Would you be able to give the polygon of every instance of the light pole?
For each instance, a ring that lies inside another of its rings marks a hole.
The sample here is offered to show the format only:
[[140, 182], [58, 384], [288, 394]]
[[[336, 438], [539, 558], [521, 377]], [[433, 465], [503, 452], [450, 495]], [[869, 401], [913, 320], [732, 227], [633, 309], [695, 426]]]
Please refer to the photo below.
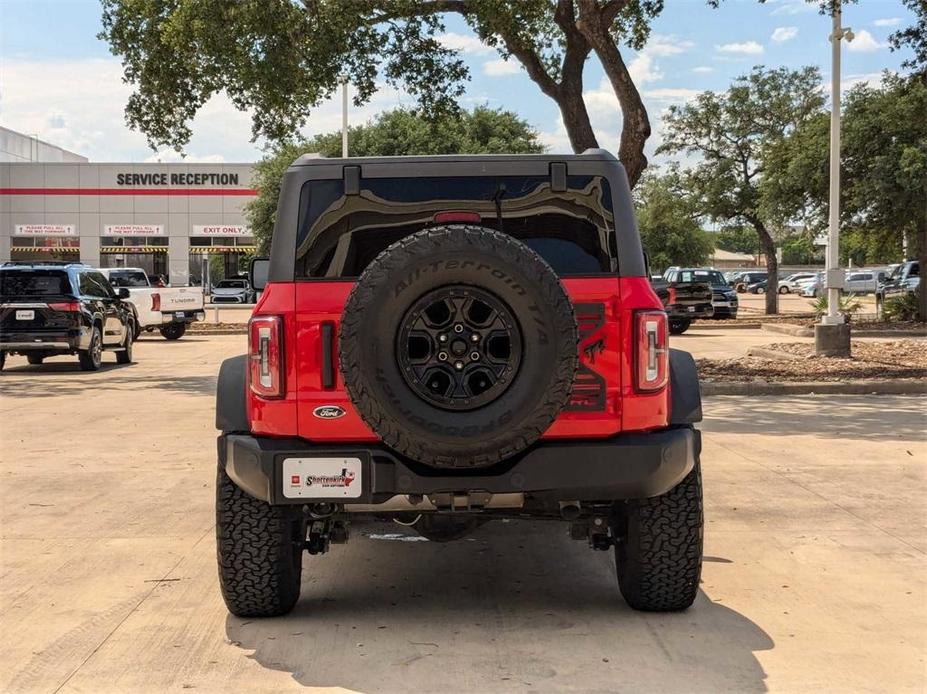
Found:
[[341, 75], [342, 91], [342, 158], [348, 158], [348, 77], [345, 73]]
[[840, 180], [841, 92], [841, 39], [852, 41], [854, 37], [851, 29], [842, 27], [841, 0], [836, 0], [832, 15], [832, 32], [830, 38], [832, 51], [831, 94], [829, 197], [829, 225], [825, 269], [825, 285], [827, 297], [827, 312], [822, 317], [821, 324], [815, 327], [815, 353], [824, 356], [849, 356], [850, 350], [849, 326], [844, 321], [839, 312], [840, 293], [844, 285], [844, 274], [839, 265]]

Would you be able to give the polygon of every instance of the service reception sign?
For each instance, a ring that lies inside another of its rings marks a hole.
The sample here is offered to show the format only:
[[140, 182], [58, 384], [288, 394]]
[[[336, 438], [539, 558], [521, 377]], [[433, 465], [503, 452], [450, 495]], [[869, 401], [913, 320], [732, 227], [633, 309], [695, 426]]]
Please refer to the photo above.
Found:
[[239, 225], [193, 225], [193, 236], [205, 236], [210, 237], [217, 236], [221, 237], [238, 236], [250, 236], [251, 232], [248, 227]]
[[51, 236], [77, 236], [77, 230], [75, 225], [71, 224], [16, 224], [15, 229], [15, 235], [40, 237]]
[[109, 236], [160, 236], [164, 235], [164, 225], [134, 224], [115, 224], [113, 225], [105, 225], [104, 230], [104, 235]]

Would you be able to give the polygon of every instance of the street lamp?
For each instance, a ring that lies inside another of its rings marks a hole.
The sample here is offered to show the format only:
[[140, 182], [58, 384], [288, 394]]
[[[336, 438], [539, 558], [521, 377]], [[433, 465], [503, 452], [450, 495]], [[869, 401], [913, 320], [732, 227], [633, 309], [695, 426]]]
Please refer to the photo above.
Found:
[[844, 285], [845, 276], [839, 265], [840, 178], [841, 94], [841, 40], [853, 41], [854, 35], [851, 29], [841, 27], [842, 13], [840, 0], [834, 3], [832, 18], [832, 32], [829, 38], [832, 50], [830, 147], [829, 225], [825, 269], [825, 285], [827, 297], [827, 312], [822, 317], [820, 325], [815, 326], [815, 353], [820, 356], [850, 356], [850, 331], [839, 312], [840, 293]]

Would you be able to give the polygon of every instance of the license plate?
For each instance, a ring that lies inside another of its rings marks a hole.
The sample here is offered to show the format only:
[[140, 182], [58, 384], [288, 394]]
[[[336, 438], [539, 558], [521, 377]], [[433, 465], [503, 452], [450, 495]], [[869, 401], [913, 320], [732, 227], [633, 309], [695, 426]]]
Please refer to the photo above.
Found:
[[288, 458], [283, 461], [282, 472], [282, 491], [285, 498], [322, 498], [326, 499], [337, 498], [359, 498], [362, 494], [362, 466], [360, 458], [348, 457], [333, 457], [329, 458]]
[[688, 312], [693, 313], [696, 311], [696, 307], [694, 306], [690, 306], [688, 307], [687, 308]]
[[15, 320], [34, 320], [35, 316], [34, 310], [17, 310], [15, 313]]
[[729, 307], [730, 303], [726, 301], [716, 301], [715, 303], [714, 301], [714, 306], [719, 307]]
[[183, 311], [178, 311], [174, 313], [176, 319], [182, 319], [186, 316], [185, 315]]

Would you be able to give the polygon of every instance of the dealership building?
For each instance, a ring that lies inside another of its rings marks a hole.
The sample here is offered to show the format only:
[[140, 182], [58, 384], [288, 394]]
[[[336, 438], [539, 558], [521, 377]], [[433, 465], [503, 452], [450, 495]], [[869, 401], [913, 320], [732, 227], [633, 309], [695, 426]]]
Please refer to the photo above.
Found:
[[200, 284], [243, 272], [245, 258], [256, 249], [243, 212], [244, 205], [258, 193], [251, 185], [252, 164], [180, 164], [91, 163], [81, 156], [0, 127], [0, 261], [70, 260], [98, 267], [140, 267], [177, 285]]

